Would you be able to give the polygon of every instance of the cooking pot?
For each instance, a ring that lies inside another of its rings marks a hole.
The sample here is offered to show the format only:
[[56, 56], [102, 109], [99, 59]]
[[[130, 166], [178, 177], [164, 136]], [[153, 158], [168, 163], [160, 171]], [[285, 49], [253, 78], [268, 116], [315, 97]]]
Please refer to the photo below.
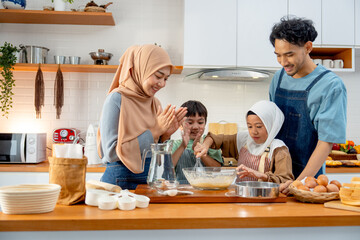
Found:
[[45, 47], [37, 46], [33, 46], [27, 45], [25, 46], [21, 44], [22, 45], [19, 45], [20, 48], [19, 63], [46, 63], [46, 59], [49, 49]]

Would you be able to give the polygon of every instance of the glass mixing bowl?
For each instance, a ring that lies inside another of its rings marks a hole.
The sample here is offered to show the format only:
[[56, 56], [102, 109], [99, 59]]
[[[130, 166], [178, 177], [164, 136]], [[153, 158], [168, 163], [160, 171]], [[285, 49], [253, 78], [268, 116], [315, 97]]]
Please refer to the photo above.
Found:
[[191, 168], [183, 168], [182, 170], [186, 178], [192, 187], [196, 189], [203, 190], [220, 190], [227, 189], [234, 181], [236, 177], [236, 168], [208, 167], [193, 167]]

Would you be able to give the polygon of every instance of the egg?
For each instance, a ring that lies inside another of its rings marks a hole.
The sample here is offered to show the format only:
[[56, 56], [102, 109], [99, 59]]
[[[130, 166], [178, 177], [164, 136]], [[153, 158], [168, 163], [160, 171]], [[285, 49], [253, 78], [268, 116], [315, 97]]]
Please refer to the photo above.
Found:
[[306, 191], [310, 191], [311, 190], [307, 187], [303, 185], [301, 185], [297, 187], [297, 189]]
[[316, 181], [317, 180], [313, 177], [310, 176], [305, 179], [305, 183], [312, 180]]
[[327, 192], [327, 188], [326, 187], [322, 185], [319, 185], [315, 187], [313, 191], [314, 192], [322, 193], [323, 192]]
[[299, 188], [297, 187], [303, 185], [303, 183], [301, 181], [297, 180], [295, 180], [292, 184], [295, 188]]
[[337, 185], [333, 184], [331, 184], [331, 183], [326, 186], [328, 192], [339, 192], [339, 189]]
[[329, 181], [327, 176], [322, 174], [323, 175], [319, 175], [317, 179], [318, 180], [316, 180], [319, 185], [322, 185], [326, 187], [327, 186]]
[[336, 180], [332, 180], [330, 183], [330, 184], [334, 184], [340, 189], [342, 186], [340, 182]]
[[317, 186], [318, 185], [314, 179], [312, 179], [308, 181], [305, 183], [305, 187], [306, 186], [309, 188], [313, 188]]

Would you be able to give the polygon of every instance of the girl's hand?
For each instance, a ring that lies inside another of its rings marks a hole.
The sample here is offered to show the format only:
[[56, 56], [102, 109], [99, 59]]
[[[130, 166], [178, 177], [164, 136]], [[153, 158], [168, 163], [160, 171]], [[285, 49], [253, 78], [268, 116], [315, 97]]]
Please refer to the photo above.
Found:
[[293, 180], [289, 180], [284, 183], [281, 183], [279, 187], [279, 191], [284, 194], [287, 195], [289, 194], [289, 187], [288, 189], [289, 185], [293, 182]]
[[267, 180], [267, 175], [265, 175], [265, 174], [250, 168], [246, 167], [246, 166], [242, 164], [236, 168], [237, 172], [237, 176], [238, 174], [239, 178], [250, 177], [254, 177], [258, 179], [265, 180]]
[[202, 145], [199, 141], [195, 146], [194, 149], [193, 149], [196, 156], [198, 158], [205, 156], [206, 156], [209, 148], [203, 144]]

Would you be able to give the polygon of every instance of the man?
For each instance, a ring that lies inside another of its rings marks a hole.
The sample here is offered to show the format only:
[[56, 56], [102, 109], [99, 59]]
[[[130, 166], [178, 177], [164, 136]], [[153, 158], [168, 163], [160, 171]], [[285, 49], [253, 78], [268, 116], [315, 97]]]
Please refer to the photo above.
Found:
[[[285, 115], [285, 121], [282, 128], [277, 137], [285, 142], [289, 149], [292, 159], [294, 177], [300, 180], [308, 176], [317, 176], [323, 173], [322, 166], [326, 159], [332, 148], [332, 143], [342, 143], [346, 141], [346, 116], [347, 96], [346, 89], [341, 79], [335, 74], [324, 67], [320, 64], [316, 65], [311, 59], [309, 55], [313, 48], [312, 43], [317, 38], [317, 33], [311, 20], [296, 18], [282, 18], [281, 21], [274, 26], [270, 35], [270, 41], [275, 48], [275, 52], [278, 61], [283, 67], [281, 70], [277, 71], [272, 80], [269, 91], [270, 95], [270, 100], [275, 102]], [[291, 183], [289, 182], [285, 187]]]

